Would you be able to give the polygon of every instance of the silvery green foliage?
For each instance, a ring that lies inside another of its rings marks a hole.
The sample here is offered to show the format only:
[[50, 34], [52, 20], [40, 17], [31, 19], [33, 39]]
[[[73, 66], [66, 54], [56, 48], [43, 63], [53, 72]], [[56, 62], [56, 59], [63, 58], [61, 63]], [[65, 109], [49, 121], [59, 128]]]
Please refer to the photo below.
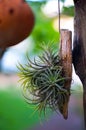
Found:
[[28, 102], [28, 103], [35, 104], [36, 104], [38, 109], [41, 111], [45, 112], [47, 107], [51, 108], [53, 110], [57, 111], [59, 107], [60, 112], [62, 110], [63, 104], [67, 101], [67, 97], [69, 93], [68, 92], [64, 87], [65, 82], [67, 79], [68, 78], [64, 77], [63, 69], [61, 64], [61, 60], [58, 54], [55, 53], [52, 48], [48, 47], [47, 48], [43, 48], [43, 53], [36, 59], [38, 60], [34, 59], [32, 62], [28, 57], [28, 63], [24, 66], [20, 64], [19, 63], [18, 69], [19, 67], [20, 73], [19, 71], [20, 80], [22, 83], [23, 91], [24, 95]]

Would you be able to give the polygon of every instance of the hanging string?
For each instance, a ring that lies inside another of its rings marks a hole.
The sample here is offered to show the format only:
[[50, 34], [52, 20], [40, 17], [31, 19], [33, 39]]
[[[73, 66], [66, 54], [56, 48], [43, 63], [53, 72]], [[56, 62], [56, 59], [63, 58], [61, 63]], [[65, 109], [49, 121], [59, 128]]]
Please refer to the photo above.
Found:
[[58, 22], [59, 32], [60, 34], [60, 0], [58, 0]]

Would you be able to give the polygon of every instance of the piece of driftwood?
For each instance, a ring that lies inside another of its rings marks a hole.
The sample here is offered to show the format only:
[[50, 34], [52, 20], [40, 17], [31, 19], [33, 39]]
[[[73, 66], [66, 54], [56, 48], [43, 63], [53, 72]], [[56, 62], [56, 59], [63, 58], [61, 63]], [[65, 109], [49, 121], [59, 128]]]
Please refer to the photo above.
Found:
[[60, 49], [60, 56], [62, 60], [62, 64], [64, 72], [64, 74], [68, 79], [65, 84], [65, 88], [69, 90], [70, 88], [72, 73], [72, 35], [71, 31], [64, 29], [66, 30], [61, 30], [61, 34]]
[[65, 83], [65, 87], [64, 85], [65, 89], [67, 89], [69, 92], [69, 94], [67, 98], [68, 99], [66, 103], [64, 103], [63, 112], [64, 113], [62, 113], [65, 119], [67, 119], [68, 115], [68, 105], [70, 94], [70, 90], [72, 75], [72, 35], [71, 31], [64, 29], [62, 29], [61, 32], [60, 47], [60, 55], [62, 63], [64, 76], [67, 78], [66, 82]]
[[85, 127], [86, 125], [86, 0], [74, 0], [75, 10], [74, 26], [74, 36], [73, 51], [73, 62], [76, 74], [78, 75], [82, 82], [83, 86], [83, 101], [84, 113]]

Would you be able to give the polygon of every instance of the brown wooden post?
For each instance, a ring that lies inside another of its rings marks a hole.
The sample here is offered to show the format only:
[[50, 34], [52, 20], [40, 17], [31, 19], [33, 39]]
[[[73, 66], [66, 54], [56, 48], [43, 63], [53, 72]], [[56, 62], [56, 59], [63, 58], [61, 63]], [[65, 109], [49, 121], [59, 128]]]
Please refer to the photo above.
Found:
[[66, 83], [65, 84], [65, 88], [69, 90], [70, 88], [72, 73], [72, 35], [71, 31], [64, 29], [66, 30], [62, 29], [61, 31], [61, 35], [60, 48], [60, 54], [62, 61], [63, 68], [65, 77], [69, 78], [68, 79]]
[[60, 55], [62, 63], [64, 76], [67, 78], [67, 79], [64, 86], [69, 92], [67, 99], [68, 99], [66, 103], [64, 103], [63, 109], [63, 113], [62, 113], [64, 118], [67, 119], [68, 115], [68, 105], [70, 94], [70, 90], [72, 75], [72, 35], [71, 31], [64, 29], [62, 29], [61, 32], [60, 49]]

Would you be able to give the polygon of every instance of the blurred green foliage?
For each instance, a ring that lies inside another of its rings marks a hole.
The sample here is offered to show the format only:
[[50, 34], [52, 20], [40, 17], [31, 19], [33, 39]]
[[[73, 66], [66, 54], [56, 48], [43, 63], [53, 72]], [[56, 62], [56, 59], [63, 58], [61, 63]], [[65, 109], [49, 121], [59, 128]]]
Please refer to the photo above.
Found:
[[64, 15], [71, 16], [73, 17], [74, 15], [74, 6], [71, 6], [67, 7], [63, 6], [62, 14]]
[[41, 7], [47, 3], [45, 2], [31, 2], [29, 3], [33, 10], [35, 17], [35, 26], [31, 35], [33, 39], [34, 43], [33, 53], [37, 53], [39, 48], [37, 47], [43, 42], [47, 43], [46, 44], [50, 42], [54, 42], [53, 43], [58, 45], [59, 41], [59, 32], [55, 31], [55, 29], [53, 27], [53, 22], [55, 18], [50, 18], [44, 15], [44, 13], [42, 11]]
[[[0, 130], [24, 130], [28, 129], [26, 130], [31, 130], [31, 128], [36, 127], [34, 126], [38, 123], [44, 123], [41, 121], [44, 121], [44, 117], [42, 115], [40, 119], [39, 112], [35, 111], [35, 107], [26, 103], [22, 94], [20, 90], [21, 89], [16, 89], [16, 87], [15, 86], [11, 86], [9, 87], [8, 88], [4, 90], [0, 90]], [[82, 116], [82, 111], [80, 106], [82, 97], [81, 98], [82, 92], [82, 90], [81, 92], [79, 88], [79, 93], [75, 92], [75, 89], [73, 93], [72, 91], [72, 95], [75, 95], [75, 97], [73, 101], [73, 102], [70, 103], [74, 104], [74, 100], [75, 101], [75, 103], [76, 103], [75, 99], [76, 100], [77, 98], [78, 102], [75, 106], [71, 105], [71, 107], [73, 107], [72, 111], [76, 113], [75, 115], [77, 115], [78, 112], [78, 116], [79, 114], [81, 118]], [[47, 116], [47, 119], [49, 119], [49, 115], [53, 114], [52, 113], [48, 111], [49, 112]], [[79, 87], [80, 89], [80, 86], [76, 86]]]
[[[47, 16], [43, 13], [42, 8], [47, 2], [47, 0], [43, 0], [45, 1], [37, 2], [38, 1], [34, 2], [28, 1], [28, 2], [32, 9], [34, 13], [35, 17], [35, 25], [31, 35], [33, 40], [33, 48], [32, 53], [35, 54], [33, 53], [38, 53], [40, 49], [39, 50], [39, 45], [43, 42], [45, 42], [47, 44], [49, 42], [53, 42], [53, 44], [57, 44], [57, 49], [59, 46], [59, 36], [60, 36], [58, 31], [55, 30], [53, 26], [54, 25], [54, 21], [56, 18], [56, 16], [51, 18]], [[63, 4], [63, 7], [62, 14], [70, 16], [74, 16], [74, 8], [73, 6], [65, 7]], [[59, 0], [64, 3], [66, 1], [64, 0]], [[58, 9], [58, 6], [57, 7]]]
[[3, 90], [0, 90], [0, 130], [24, 130], [28, 128], [30, 130], [30, 126], [31, 127], [37, 123], [38, 122], [40, 122], [39, 116], [38, 112], [35, 112], [34, 114], [35, 109], [34, 107], [26, 103], [24, 99], [21, 95], [20, 91], [18, 89], [16, 90], [12, 85], [11, 88], [9, 88], [5, 90], [1, 91]]

